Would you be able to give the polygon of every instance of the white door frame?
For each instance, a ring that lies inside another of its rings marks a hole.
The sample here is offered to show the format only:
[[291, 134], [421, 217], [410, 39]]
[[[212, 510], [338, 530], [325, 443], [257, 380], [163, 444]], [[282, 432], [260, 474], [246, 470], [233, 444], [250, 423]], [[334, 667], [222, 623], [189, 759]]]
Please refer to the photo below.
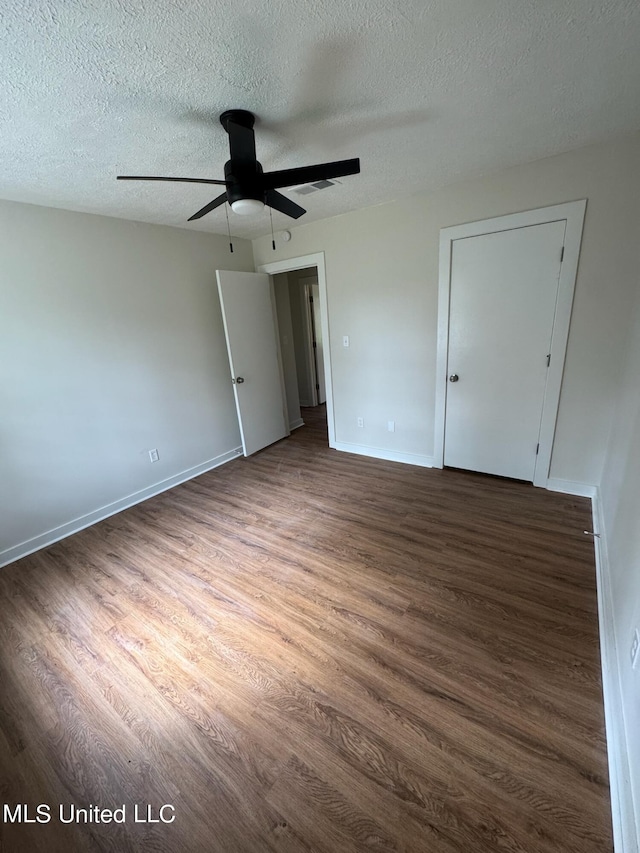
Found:
[[264, 264], [257, 267], [256, 272], [264, 272], [272, 276], [280, 273], [294, 271], [316, 267], [319, 289], [321, 318], [323, 342], [323, 359], [325, 375], [325, 386], [328, 428], [328, 446], [334, 448], [336, 445], [330, 350], [330, 337], [327, 290], [324, 251], [299, 257]]
[[565, 245], [559, 280], [558, 293], [551, 345], [551, 358], [544, 397], [540, 433], [540, 445], [537, 457], [533, 483], [537, 486], [547, 487], [570, 322], [586, 204], [586, 199], [441, 229], [439, 258], [438, 328], [435, 418], [434, 467], [444, 468], [444, 450], [450, 308], [450, 289], [453, 240], [477, 236], [557, 221], [566, 220]]

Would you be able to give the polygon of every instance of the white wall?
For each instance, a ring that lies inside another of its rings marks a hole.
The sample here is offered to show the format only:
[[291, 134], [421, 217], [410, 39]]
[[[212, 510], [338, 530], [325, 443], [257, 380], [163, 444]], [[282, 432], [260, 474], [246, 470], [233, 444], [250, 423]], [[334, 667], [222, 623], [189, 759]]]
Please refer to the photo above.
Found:
[[[640, 627], [640, 257], [638, 267], [638, 295], [631, 333], [629, 337], [624, 369], [616, 386], [616, 400], [613, 423], [608, 445], [600, 493], [606, 549], [612, 608], [615, 618], [614, 631], [623, 722], [629, 765], [629, 783], [622, 786], [623, 814], [631, 824], [631, 815], [635, 812], [635, 827], [625, 826], [628, 839], [635, 833], [636, 843], [640, 842], [640, 665], [635, 670], [631, 668], [630, 649], [634, 630]], [[634, 849], [629, 841], [628, 850]]]
[[[233, 451], [240, 443], [215, 278], [216, 267], [253, 270], [251, 243], [234, 240], [235, 252], [230, 255], [225, 237], [2, 201], [0, 205], [0, 408], [0, 564], [20, 552], [42, 542], [42, 536], [104, 507]], [[161, 461], [151, 465], [147, 450], [157, 447]]]
[[[325, 251], [337, 442], [407, 454], [407, 458], [428, 463], [433, 456], [439, 231], [442, 227], [583, 198], [588, 198], [585, 226], [551, 472], [553, 478], [595, 485], [600, 480], [624, 338], [635, 281], [635, 245], [637, 241], [638, 195], [635, 182], [640, 162], [640, 136], [612, 144], [590, 147], [407, 199], [292, 228], [292, 240], [273, 251], [268, 236], [253, 241], [256, 264]], [[396, 433], [386, 432], [387, 420], [396, 421]], [[350, 335], [351, 347], [343, 349], [341, 336]], [[357, 428], [357, 417], [364, 417], [365, 429]]]

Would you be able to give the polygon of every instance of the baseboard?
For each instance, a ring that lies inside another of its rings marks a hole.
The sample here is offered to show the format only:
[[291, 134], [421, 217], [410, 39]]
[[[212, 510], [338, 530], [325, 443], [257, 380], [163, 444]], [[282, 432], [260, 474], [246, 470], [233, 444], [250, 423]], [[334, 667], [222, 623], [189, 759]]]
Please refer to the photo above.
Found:
[[597, 487], [592, 485], [580, 482], [566, 480], [555, 478], [548, 478], [546, 488], [551, 491], [559, 492], [576, 496], [588, 497], [594, 499], [597, 493]]
[[292, 431], [302, 426], [304, 426], [304, 421], [301, 417], [289, 423], [289, 430]]
[[217, 467], [242, 455], [242, 448], [236, 448], [155, 484], [95, 510], [71, 521], [45, 532], [24, 542], [0, 552], [0, 568], [52, 544], [113, 515]]
[[606, 532], [599, 489], [595, 488], [592, 500], [593, 530], [597, 534], [594, 538], [602, 678], [610, 788], [612, 822], [615, 853], [637, 853], [639, 847], [635, 829], [636, 825], [633, 801], [631, 797], [627, 742], [622, 705], [622, 697], [615, 629]]
[[401, 452], [372, 447], [353, 444], [345, 442], [335, 442], [334, 449], [341, 451], [374, 458], [414, 465], [422, 467], [434, 467], [434, 460], [432, 456], [421, 455]]

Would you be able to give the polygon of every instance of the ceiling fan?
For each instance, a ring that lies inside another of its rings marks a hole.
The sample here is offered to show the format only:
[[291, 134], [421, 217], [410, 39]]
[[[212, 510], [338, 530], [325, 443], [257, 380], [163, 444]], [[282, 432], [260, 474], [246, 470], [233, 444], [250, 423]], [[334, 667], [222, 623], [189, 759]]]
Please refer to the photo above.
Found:
[[188, 221], [199, 219], [228, 201], [233, 211], [239, 214], [248, 214], [261, 211], [265, 205], [296, 219], [306, 213], [305, 209], [277, 191], [277, 189], [356, 174], [360, 173], [360, 162], [358, 158], [265, 173], [256, 156], [254, 127], [255, 116], [247, 110], [228, 110], [221, 114], [220, 121], [229, 137], [230, 157], [224, 168], [225, 180], [193, 178], [119, 175], [118, 180], [166, 181], [211, 184], [225, 186], [225, 191], [190, 217]]

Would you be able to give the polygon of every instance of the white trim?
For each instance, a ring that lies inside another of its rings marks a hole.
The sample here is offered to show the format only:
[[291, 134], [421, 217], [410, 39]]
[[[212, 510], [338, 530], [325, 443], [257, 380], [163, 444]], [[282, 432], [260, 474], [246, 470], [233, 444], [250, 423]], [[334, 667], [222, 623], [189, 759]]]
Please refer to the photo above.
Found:
[[0, 568], [65, 538], [126, 509], [230, 461], [242, 455], [242, 448], [238, 447], [207, 461], [111, 503], [14, 546], [0, 552]]
[[304, 421], [301, 417], [289, 423], [289, 431], [293, 431], [298, 428], [304, 426]]
[[622, 707], [622, 695], [616, 638], [606, 531], [599, 491], [596, 487], [592, 501], [593, 531], [599, 535], [594, 537], [599, 630], [603, 695], [608, 761], [612, 824], [615, 853], [635, 853], [639, 850], [633, 802], [630, 789], [630, 773], [626, 732]]
[[627, 742], [622, 705], [621, 685], [618, 660], [606, 533], [600, 496], [598, 487], [578, 482], [549, 478], [546, 485], [549, 490], [592, 499], [592, 528], [594, 544], [602, 683], [608, 762], [611, 811], [615, 853], [637, 853], [638, 844], [635, 834], [635, 819], [631, 797], [624, 797], [624, 792], [629, 790], [629, 771]]
[[407, 453], [373, 447], [353, 444], [345, 442], [336, 442], [333, 446], [336, 450], [375, 458], [390, 461], [398, 462], [423, 467], [434, 467], [434, 459], [430, 456]]
[[551, 491], [563, 493], [582, 497], [595, 498], [597, 493], [597, 487], [589, 484], [575, 481], [564, 480], [556, 478], [549, 478], [546, 484], [546, 488]]
[[324, 252], [320, 252], [261, 265], [257, 267], [257, 272], [264, 272], [272, 276], [276, 274], [315, 267], [317, 271], [319, 289], [323, 344], [323, 356], [325, 375], [325, 385], [328, 431], [328, 442], [330, 447], [336, 447], [334, 405], [331, 360], [331, 346], [327, 287]]
[[453, 241], [459, 239], [552, 222], [566, 220], [564, 257], [560, 270], [558, 293], [551, 345], [551, 360], [547, 377], [540, 431], [540, 442], [533, 482], [537, 486], [547, 486], [570, 322], [586, 204], [586, 199], [441, 229], [439, 259], [438, 328], [436, 379], [434, 462], [437, 467], [444, 467], [445, 410], [446, 405], [451, 265]]

